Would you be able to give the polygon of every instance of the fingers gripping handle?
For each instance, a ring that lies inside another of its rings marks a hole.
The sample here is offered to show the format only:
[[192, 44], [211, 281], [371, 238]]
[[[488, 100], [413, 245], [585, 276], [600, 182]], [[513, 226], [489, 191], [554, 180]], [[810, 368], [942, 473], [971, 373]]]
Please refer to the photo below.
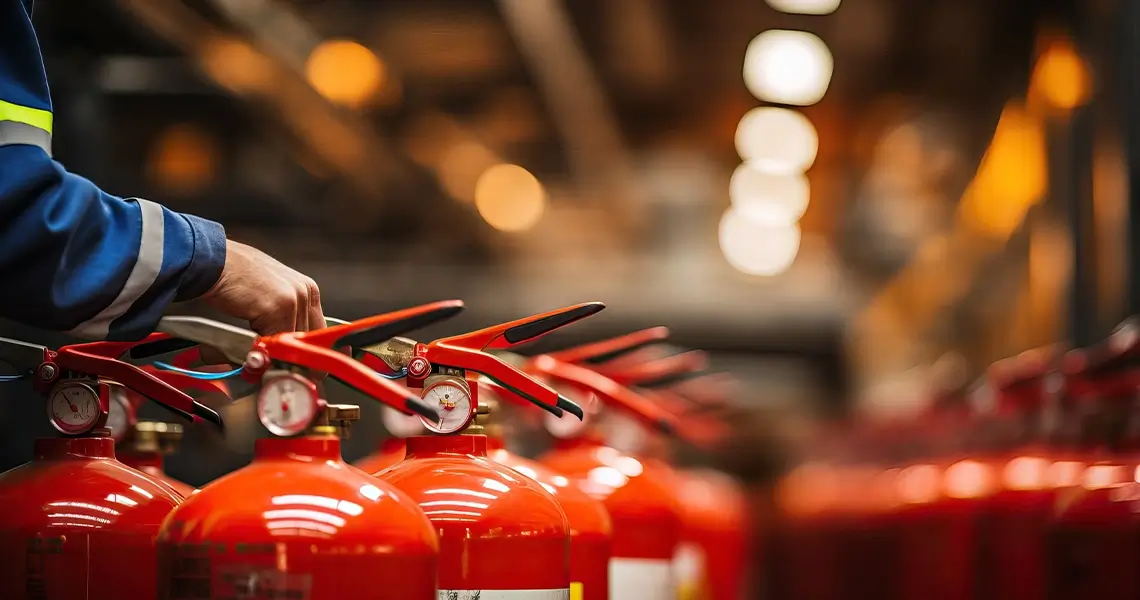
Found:
[[481, 350], [506, 349], [527, 342], [535, 340], [557, 329], [573, 323], [604, 310], [605, 306], [602, 302], [591, 302], [576, 305], [490, 327], [462, 335], [439, 339], [431, 344], [446, 344], [453, 347]]
[[598, 364], [606, 362], [667, 339], [670, 333], [668, 328], [662, 326], [642, 330], [621, 336], [587, 344], [548, 354], [550, 356], [565, 363], [576, 364]]

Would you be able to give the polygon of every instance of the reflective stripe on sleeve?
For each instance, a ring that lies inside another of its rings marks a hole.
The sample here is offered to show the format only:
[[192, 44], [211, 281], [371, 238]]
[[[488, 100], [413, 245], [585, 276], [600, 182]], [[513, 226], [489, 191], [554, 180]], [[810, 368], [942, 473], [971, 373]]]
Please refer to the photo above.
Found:
[[0, 147], [10, 145], [30, 145], [43, 149], [51, 157], [51, 134], [44, 130], [24, 123], [0, 120]]
[[97, 315], [73, 329], [69, 333], [87, 339], [104, 339], [108, 334], [111, 323], [128, 311], [131, 307], [150, 287], [158, 278], [163, 263], [164, 245], [164, 214], [161, 206], [150, 201], [136, 198], [131, 200], [139, 204], [142, 220], [142, 231], [137, 260], [123, 288], [113, 302]]

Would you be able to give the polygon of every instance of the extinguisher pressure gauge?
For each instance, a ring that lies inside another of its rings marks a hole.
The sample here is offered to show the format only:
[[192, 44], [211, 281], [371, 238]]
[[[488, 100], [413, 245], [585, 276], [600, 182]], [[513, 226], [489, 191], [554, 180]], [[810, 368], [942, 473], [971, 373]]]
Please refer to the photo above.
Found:
[[425, 387], [421, 397], [430, 406], [437, 409], [440, 418], [438, 422], [434, 422], [425, 417], [420, 417], [423, 424], [430, 431], [441, 434], [448, 434], [460, 431], [469, 425], [474, 418], [476, 407], [471, 395], [470, 389], [465, 380], [448, 376]]
[[130, 426], [130, 416], [132, 411], [126, 390], [122, 386], [116, 385], [109, 385], [109, 392], [110, 400], [106, 425], [111, 431], [111, 437], [117, 441], [122, 439]]
[[272, 372], [266, 374], [258, 399], [258, 413], [259, 419], [269, 432], [278, 436], [291, 436], [298, 435], [306, 431], [315, 419], [319, 406], [319, 395], [314, 383], [300, 375], [288, 372]]
[[48, 405], [49, 417], [52, 424], [58, 431], [67, 435], [80, 435], [88, 432], [98, 426], [100, 421], [105, 421], [106, 415], [101, 405], [99, 395], [95, 388], [88, 384], [79, 382], [65, 382], [55, 386], [51, 391]]

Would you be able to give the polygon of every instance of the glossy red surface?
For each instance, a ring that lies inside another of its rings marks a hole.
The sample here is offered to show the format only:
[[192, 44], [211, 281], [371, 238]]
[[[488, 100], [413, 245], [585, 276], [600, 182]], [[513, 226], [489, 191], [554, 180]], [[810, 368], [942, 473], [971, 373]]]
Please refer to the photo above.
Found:
[[172, 488], [183, 498], [187, 497], [196, 491], [194, 487], [170, 477], [164, 471], [162, 454], [155, 452], [134, 452], [119, 450], [117, 456], [120, 462], [149, 475]]
[[164, 523], [159, 539], [159, 598], [234, 598], [256, 585], [259, 597], [296, 597], [308, 600], [329, 600], [361, 596], [365, 590], [382, 590], [383, 598], [428, 600], [435, 598], [435, 576], [438, 545], [431, 523], [409, 497], [341, 461], [340, 440], [332, 436], [257, 439], [253, 463], [221, 478], [187, 499]]
[[539, 462], [579, 483], [581, 488], [594, 498], [602, 501], [610, 515], [613, 528], [612, 557], [672, 560], [677, 545], [681, 538], [683, 511], [678, 498], [679, 481], [673, 469], [663, 462], [653, 459], [636, 459], [589, 439], [561, 440], [557, 449], [540, 458]]
[[1051, 524], [1046, 551], [1045, 571], [1048, 576], [1046, 586], [1051, 597], [1079, 600], [1107, 598], [1140, 598], [1140, 546], [1136, 541], [1140, 533], [1140, 520], [1135, 506], [1140, 497], [1140, 485], [1134, 476], [1137, 460], [1105, 461], [1090, 465], [1080, 487], [1060, 492], [1057, 504], [1059, 511]]
[[537, 462], [514, 454], [504, 449], [501, 441], [489, 438], [489, 456], [492, 460], [509, 467], [539, 482], [545, 489], [553, 494], [565, 513], [570, 527], [570, 576], [572, 581], [582, 584], [582, 600], [606, 600], [609, 596], [609, 566], [612, 542], [612, 525], [607, 511], [601, 502], [590, 497], [566, 477]]
[[710, 600], [739, 600], [742, 596], [746, 573], [752, 563], [752, 541], [749, 533], [753, 530], [745, 492], [740, 484], [729, 476], [710, 470], [684, 470], [677, 472], [681, 481], [680, 498], [684, 513], [681, 543], [691, 543], [700, 548], [705, 577], [702, 587]]
[[398, 463], [404, 459], [406, 454], [406, 448], [404, 439], [396, 437], [389, 437], [384, 440], [374, 453], [368, 455], [353, 463], [357, 467], [368, 473], [377, 473]]
[[6, 599], [66, 599], [105, 600], [155, 597], [155, 537], [164, 518], [182, 499], [168, 487], [114, 459], [114, 441], [108, 438], [37, 439], [34, 460], [0, 475], [0, 598]]
[[438, 585], [441, 590], [548, 590], [569, 588], [570, 530], [566, 515], [553, 495], [532, 479], [490, 459], [487, 452], [487, 437], [480, 435], [414, 436], [407, 439], [407, 459], [376, 475], [402, 490], [418, 503], [435, 526], [440, 542]]

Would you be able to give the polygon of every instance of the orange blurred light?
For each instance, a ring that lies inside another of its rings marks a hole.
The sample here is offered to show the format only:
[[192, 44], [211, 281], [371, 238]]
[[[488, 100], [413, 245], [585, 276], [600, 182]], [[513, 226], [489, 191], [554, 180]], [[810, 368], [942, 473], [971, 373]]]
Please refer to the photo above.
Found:
[[936, 500], [939, 496], [939, 469], [933, 465], [913, 465], [903, 469], [897, 476], [898, 496], [904, 502], [915, 504], [928, 503]]
[[1021, 223], [1029, 208], [1041, 199], [1045, 192], [1047, 183], [1047, 167], [1044, 134], [1041, 122], [1026, 111], [1025, 107], [1012, 102], [1003, 110], [990, 145], [983, 158], [973, 181], [969, 184], [959, 207], [960, 213], [973, 228], [996, 239], [1006, 239]]
[[947, 470], [945, 476], [945, 486], [947, 495], [954, 498], [974, 498], [986, 495], [994, 490], [995, 478], [991, 468], [984, 464], [976, 461], [964, 460], [950, 466]]
[[1071, 487], [1080, 483], [1085, 466], [1083, 463], [1075, 461], [1059, 461], [1052, 464], [1047, 471], [1046, 476], [1047, 483], [1053, 487]]
[[1035, 490], [1044, 488], [1046, 484], [1046, 472], [1049, 467], [1049, 462], [1043, 458], [1033, 457], [1018, 457], [1006, 464], [1003, 474], [1004, 485], [1007, 489], [1016, 490]]
[[451, 196], [459, 200], [470, 202], [474, 201], [476, 187], [480, 177], [491, 167], [497, 163], [495, 155], [485, 147], [478, 143], [469, 141], [456, 144], [447, 150], [440, 159], [438, 173], [440, 181]]
[[318, 45], [309, 56], [305, 66], [307, 78], [312, 86], [323, 96], [332, 102], [351, 107], [360, 107], [376, 96], [386, 82], [387, 70], [383, 62], [369, 49], [357, 42], [349, 40], [328, 40]]
[[1031, 78], [1031, 92], [1043, 98], [1053, 107], [1067, 110], [1075, 108], [1087, 102], [1091, 93], [1091, 77], [1086, 62], [1078, 55], [1070, 40], [1059, 40], [1050, 44], [1040, 56], [1034, 68]]
[[1091, 465], [1085, 471], [1082, 480], [1082, 486], [1090, 490], [1107, 488], [1122, 484], [1127, 480], [1127, 473], [1124, 467], [1117, 465]]
[[241, 40], [223, 37], [211, 40], [204, 45], [202, 59], [204, 69], [218, 84], [237, 93], [263, 92], [272, 87], [275, 72], [272, 64], [266, 56]]
[[184, 193], [191, 193], [206, 187], [213, 181], [217, 166], [217, 143], [213, 137], [201, 129], [189, 124], [179, 124], [171, 127], [164, 131], [155, 143], [150, 156], [150, 174], [159, 184], [167, 189]]
[[501, 231], [514, 232], [522, 231], [532, 228], [540, 219], [545, 209], [545, 192], [541, 184], [534, 175], [522, 167], [510, 164], [498, 164], [487, 169], [478, 179], [475, 189], [475, 202], [478, 212], [489, 225]]

